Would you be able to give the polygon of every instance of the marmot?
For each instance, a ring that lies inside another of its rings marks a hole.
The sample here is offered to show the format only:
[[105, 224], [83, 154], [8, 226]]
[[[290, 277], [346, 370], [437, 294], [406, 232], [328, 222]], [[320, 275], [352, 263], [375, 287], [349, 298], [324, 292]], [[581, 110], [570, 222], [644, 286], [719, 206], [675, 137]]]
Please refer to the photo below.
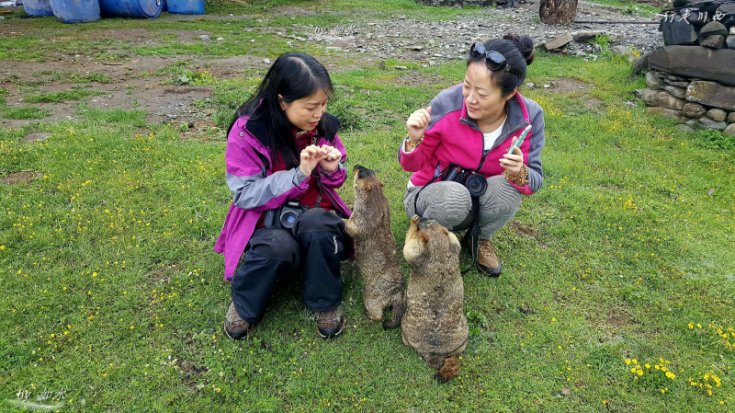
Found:
[[353, 213], [346, 223], [346, 231], [354, 240], [356, 262], [363, 279], [363, 301], [368, 317], [372, 320], [382, 320], [385, 309], [392, 308], [392, 319], [383, 321], [383, 328], [394, 328], [399, 326], [405, 310], [405, 292], [403, 275], [396, 250], [396, 246], [390, 223], [390, 210], [387, 198], [383, 194], [383, 184], [372, 170], [358, 165], [354, 169], [354, 181], [353, 185], [355, 197]]
[[436, 378], [441, 381], [447, 381], [456, 376], [459, 370], [459, 362], [456, 356], [466, 349], [468, 338], [468, 326], [463, 307], [464, 292], [463, 283], [459, 267], [460, 242], [454, 234], [434, 220], [413, 215], [403, 250], [404, 257], [411, 267], [407, 290], [407, 309], [402, 322], [402, 341], [416, 350], [431, 368], [437, 369]]

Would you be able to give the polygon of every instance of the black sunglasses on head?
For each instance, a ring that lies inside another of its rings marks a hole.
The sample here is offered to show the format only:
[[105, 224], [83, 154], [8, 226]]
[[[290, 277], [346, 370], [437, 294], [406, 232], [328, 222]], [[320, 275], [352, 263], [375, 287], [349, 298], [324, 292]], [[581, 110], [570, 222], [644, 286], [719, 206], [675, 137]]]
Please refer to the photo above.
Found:
[[494, 50], [486, 50], [484, 45], [479, 42], [474, 42], [470, 48], [470, 60], [477, 60], [483, 58], [485, 59], [486, 66], [492, 71], [499, 71], [503, 70], [515, 75], [520, 79], [521, 75], [517, 70], [513, 69], [502, 54]]

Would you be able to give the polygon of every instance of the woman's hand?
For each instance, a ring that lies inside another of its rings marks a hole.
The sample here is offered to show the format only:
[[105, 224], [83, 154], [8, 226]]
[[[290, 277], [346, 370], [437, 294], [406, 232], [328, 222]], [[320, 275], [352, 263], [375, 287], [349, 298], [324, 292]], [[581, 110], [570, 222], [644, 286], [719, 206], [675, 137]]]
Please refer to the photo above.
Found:
[[[513, 152], [509, 154], [506, 153], [500, 160], [500, 164], [507, 172], [512, 173], [516, 173], [520, 172], [524, 164], [523, 154], [520, 148], [515, 148]], [[513, 143], [519, 138], [514, 137], [511, 143]]]
[[431, 118], [431, 106], [417, 110], [410, 115], [406, 123], [408, 130], [408, 136], [411, 144], [416, 145], [423, 139], [425, 129], [427, 128]]
[[332, 146], [326, 145], [322, 145], [321, 150], [324, 155], [322, 159], [319, 161], [319, 165], [323, 171], [330, 173], [336, 171], [339, 165], [342, 155], [339, 150]]
[[310, 176], [316, 166], [324, 157], [324, 151], [319, 147], [315, 145], [309, 145], [301, 151], [300, 156], [300, 162], [299, 167], [303, 174], [307, 176]]

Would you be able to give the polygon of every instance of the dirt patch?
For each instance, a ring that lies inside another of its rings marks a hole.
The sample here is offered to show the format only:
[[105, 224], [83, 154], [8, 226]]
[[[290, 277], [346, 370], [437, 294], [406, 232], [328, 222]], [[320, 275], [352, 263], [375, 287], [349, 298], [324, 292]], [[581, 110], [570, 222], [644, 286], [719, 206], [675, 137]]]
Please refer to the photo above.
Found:
[[510, 222], [510, 229], [519, 234], [525, 235], [534, 238], [538, 238], [540, 234], [539, 231], [534, 228], [530, 225], [514, 220]]
[[33, 133], [29, 134], [24, 137], [24, 140], [28, 142], [33, 142], [42, 141], [46, 140], [52, 136], [50, 133], [40, 132], [36, 132], [38, 133]]
[[607, 324], [613, 327], [617, 328], [625, 326], [630, 325], [636, 324], [636, 321], [630, 318], [630, 316], [623, 312], [618, 311], [609, 313], [607, 319]]
[[571, 78], [560, 78], [556, 79], [549, 83], [551, 89], [556, 90], [563, 93], [586, 93], [592, 90], [593, 86], [586, 82], [577, 79]]
[[409, 86], [432, 85], [439, 84], [443, 84], [447, 83], [447, 80], [440, 76], [436, 75], [422, 75], [417, 72], [413, 71], [409, 71], [402, 75], [391, 82], [392, 84], [396, 84]]
[[16, 172], [0, 177], [0, 184], [16, 185], [29, 183], [38, 178], [42, 176], [42, 173], [35, 171], [19, 171], [21, 172]]
[[[204, 116], [201, 109], [195, 107], [192, 103], [211, 97], [211, 89], [206, 87], [193, 87], [185, 85], [171, 85], [174, 74], [165, 74], [165, 69], [182, 61], [188, 61], [189, 56], [179, 56], [175, 58], [155, 57], [138, 57], [129, 60], [114, 62], [104, 62], [85, 59], [74, 59], [46, 63], [42, 66], [32, 62], [18, 62], [18, 65], [6, 66], [0, 70], [0, 84], [7, 92], [7, 104], [12, 107], [30, 106], [22, 101], [28, 93], [28, 87], [18, 87], [24, 82], [42, 84], [34, 87], [34, 93], [49, 93], [67, 90], [76, 86], [95, 90], [100, 94], [87, 97], [79, 101], [70, 101], [38, 104], [34, 107], [47, 109], [50, 115], [40, 121], [49, 122], [74, 119], [82, 102], [92, 109], [109, 110], [117, 109], [128, 110], [143, 110], [147, 112], [147, 121], [153, 124], [175, 120], [180, 121], [194, 121]], [[20, 120], [0, 119], [0, 124], [12, 128], [26, 126], [40, 120]], [[94, 82], [75, 83], [70, 79], [87, 77], [94, 74], [110, 81], [106, 83]]]
[[158, 265], [151, 269], [150, 272], [149, 279], [153, 281], [156, 284], [167, 284], [171, 282], [171, 277], [179, 271], [181, 266], [175, 263], [170, 265], [162, 264], [164, 265]]

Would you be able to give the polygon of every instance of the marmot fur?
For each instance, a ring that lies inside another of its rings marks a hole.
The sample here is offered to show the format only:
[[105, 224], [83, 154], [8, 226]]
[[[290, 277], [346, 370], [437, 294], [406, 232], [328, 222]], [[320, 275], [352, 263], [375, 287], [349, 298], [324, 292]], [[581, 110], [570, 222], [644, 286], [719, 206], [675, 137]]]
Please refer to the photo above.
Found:
[[353, 185], [355, 197], [353, 213], [346, 223], [346, 231], [354, 240], [356, 262], [363, 279], [363, 301], [368, 317], [372, 320], [382, 320], [385, 309], [392, 308], [392, 320], [384, 320], [383, 328], [394, 328], [399, 326], [405, 310], [405, 292], [403, 275], [396, 250], [395, 240], [391, 231], [389, 203], [383, 193], [383, 185], [374, 172], [367, 168], [357, 165], [354, 169], [354, 180]]
[[414, 214], [407, 234], [403, 251], [404, 257], [411, 267], [407, 290], [407, 309], [402, 322], [402, 341], [416, 350], [431, 368], [437, 369], [436, 378], [441, 381], [447, 381], [458, 374], [459, 364], [457, 357], [466, 347], [468, 339], [468, 326], [463, 307], [464, 293], [463, 282], [459, 267], [460, 242], [454, 234], [434, 220], [421, 218]]

